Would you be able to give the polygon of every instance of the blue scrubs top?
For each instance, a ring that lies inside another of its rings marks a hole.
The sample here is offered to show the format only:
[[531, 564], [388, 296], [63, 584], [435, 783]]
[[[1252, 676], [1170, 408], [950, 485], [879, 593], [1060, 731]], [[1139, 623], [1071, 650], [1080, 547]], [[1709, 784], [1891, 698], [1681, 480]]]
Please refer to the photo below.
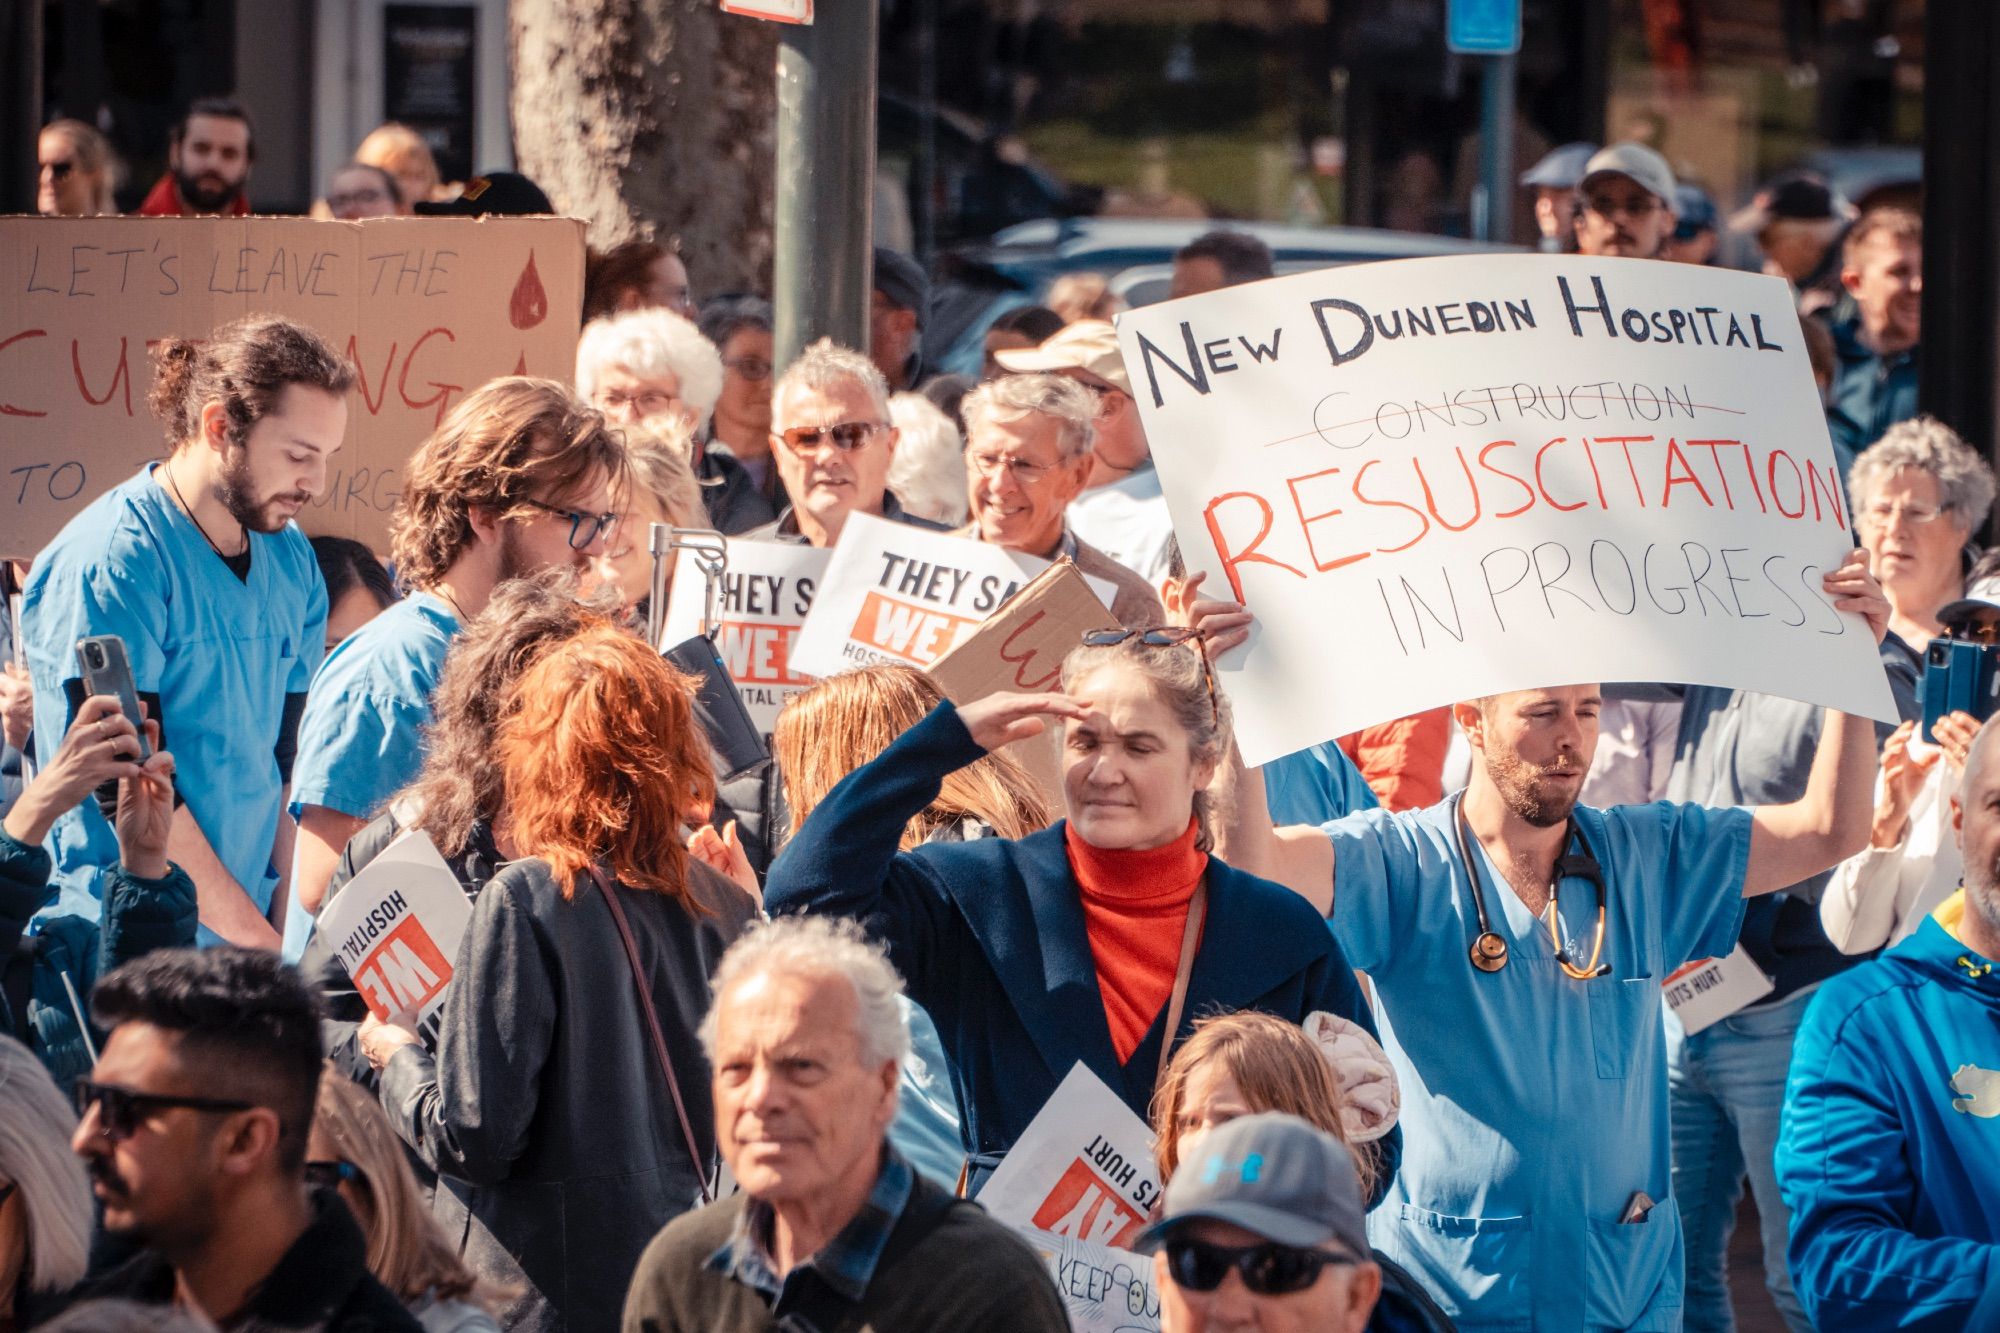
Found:
[[[60, 738], [67, 729], [69, 704], [63, 682], [79, 677], [74, 646], [84, 636], [114, 634], [124, 639], [138, 692], [158, 694], [177, 771], [177, 789], [221, 862], [259, 907], [267, 910], [278, 878], [270, 860], [284, 797], [276, 756], [286, 694], [303, 694], [324, 650], [326, 591], [307, 539], [294, 523], [273, 534], [251, 533], [248, 581], [239, 579], [151, 474], [149, 466], [78, 513], [36, 560], [25, 590], [23, 619], [39, 737]], [[58, 898], [40, 914], [98, 917], [103, 875], [119, 859], [115, 835], [90, 798], [60, 818], [49, 838]], [[200, 943], [217, 940], [204, 926]]]
[[[1336, 856], [1332, 926], [1350, 961], [1376, 983], [1382, 1040], [1400, 1078], [1404, 1143], [1401, 1170], [1370, 1220], [1370, 1241], [1416, 1276], [1463, 1329], [1680, 1329], [1684, 1258], [1679, 1215], [1673, 1197], [1660, 983], [1687, 960], [1729, 952], [1740, 926], [1752, 825], [1750, 810], [1670, 804], [1575, 810], [1576, 821], [1602, 868], [1607, 900], [1606, 976], [1579, 982], [1561, 973], [1543, 920], [1531, 916], [1473, 837], [1492, 929], [1509, 944], [1510, 962], [1496, 974], [1477, 971], [1467, 955], [1479, 928], [1447, 801], [1420, 812], [1365, 811], [1325, 826]], [[1571, 877], [1560, 884], [1561, 925], [1573, 960], [1589, 959], [1597, 898], [1589, 881]], [[1637, 1190], [1657, 1202], [1645, 1223], [1620, 1225], [1619, 1218]]]
[[318, 805], [362, 819], [373, 818], [392, 795], [417, 776], [422, 760], [422, 728], [431, 719], [431, 700], [449, 648], [461, 625], [447, 603], [428, 592], [417, 592], [387, 608], [337, 646], [314, 677], [300, 732], [291, 796], [293, 814], [306, 805]]
[[1359, 811], [1380, 807], [1380, 802], [1357, 767], [1334, 741], [1325, 742], [1266, 763], [1261, 770], [1265, 782], [1267, 806], [1276, 825], [1322, 824]]

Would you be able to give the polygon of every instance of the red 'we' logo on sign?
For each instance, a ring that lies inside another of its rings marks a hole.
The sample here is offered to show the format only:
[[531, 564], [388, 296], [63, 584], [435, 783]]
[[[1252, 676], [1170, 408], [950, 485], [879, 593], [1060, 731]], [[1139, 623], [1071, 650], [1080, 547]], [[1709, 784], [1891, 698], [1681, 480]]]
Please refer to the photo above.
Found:
[[1034, 1214], [1033, 1225], [1041, 1230], [1103, 1246], [1125, 1249], [1130, 1238], [1143, 1225], [1144, 1218], [1101, 1176], [1084, 1159], [1074, 1160]]
[[376, 1015], [386, 1021], [397, 1015], [415, 1015], [450, 982], [453, 970], [419, 920], [411, 914], [388, 933], [353, 975], [356, 987]]

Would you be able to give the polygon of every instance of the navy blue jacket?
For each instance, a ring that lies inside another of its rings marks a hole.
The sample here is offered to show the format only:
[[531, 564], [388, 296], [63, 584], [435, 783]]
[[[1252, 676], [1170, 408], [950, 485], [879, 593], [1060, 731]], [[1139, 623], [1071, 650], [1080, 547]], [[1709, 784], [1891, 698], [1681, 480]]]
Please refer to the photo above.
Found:
[[[887, 947], [913, 998], [936, 1021], [962, 1115], [961, 1132], [978, 1184], [1019, 1137], [1073, 1065], [1080, 1060], [1145, 1119], [1159, 1066], [1164, 1011], [1122, 1066], [1110, 1035], [1077, 885], [1069, 868], [1062, 824], [1020, 840], [989, 839], [897, 850], [906, 822], [938, 798], [943, 777], [984, 754], [947, 702], [828, 793], [773, 864], [764, 893], [771, 914], [810, 912], [859, 918]], [[1297, 1022], [1322, 1009], [1377, 1030], [1358, 983], [1326, 923], [1305, 900], [1285, 887], [1239, 872], [1210, 857], [1207, 911], [1177, 1040], [1199, 1016], [1253, 1008]], [[1375, 1144], [1384, 1187], [1400, 1156], [1399, 1130]]]

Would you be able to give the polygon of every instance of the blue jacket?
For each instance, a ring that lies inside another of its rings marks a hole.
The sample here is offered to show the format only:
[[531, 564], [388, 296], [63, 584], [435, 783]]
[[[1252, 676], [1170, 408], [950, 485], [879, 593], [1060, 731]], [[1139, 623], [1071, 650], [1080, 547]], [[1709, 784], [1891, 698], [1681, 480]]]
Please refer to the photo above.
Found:
[[1832, 327], [1836, 351], [1836, 369], [1829, 395], [1827, 418], [1829, 433], [1837, 449], [1845, 449], [1849, 460], [1877, 442], [1890, 426], [1915, 416], [1918, 410], [1918, 347], [1885, 358], [1876, 354], [1861, 341], [1858, 317]]
[[[765, 903], [771, 914], [809, 912], [858, 918], [885, 944], [912, 997], [936, 1022], [963, 1117], [961, 1133], [978, 1185], [1010, 1148], [1074, 1064], [1080, 1060], [1145, 1119], [1164, 1038], [1162, 1014], [1124, 1065], [1115, 1054], [1061, 824], [1021, 840], [986, 839], [897, 850], [906, 822], [938, 797], [942, 778], [984, 754], [947, 702], [833, 789], [787, 845], [766, 878]], [[1209, 859], [1207, 915], [1177, 1038], [1201, 1015], [1252, 1008], [1298, 1021], [1322, 1009], [1377, 1029], [1352, 971], [1319, 914], [1298, 894]], [[1378, 1142], [1384, 1184], [1400, 1159], [1398, 1132]]]
[[1973, 954], [1939, 921], [1963, 905], [1962, 894], [1883, 955], [1827, 982], [1813, 1001], [1796, 1039], [1775, 1166], [1792, 1222], [1788, 1254], [1796, 1292], [1820, 1333], [1868, 1330], [1984, 1330], [2000, 1328], [2000, 962]]

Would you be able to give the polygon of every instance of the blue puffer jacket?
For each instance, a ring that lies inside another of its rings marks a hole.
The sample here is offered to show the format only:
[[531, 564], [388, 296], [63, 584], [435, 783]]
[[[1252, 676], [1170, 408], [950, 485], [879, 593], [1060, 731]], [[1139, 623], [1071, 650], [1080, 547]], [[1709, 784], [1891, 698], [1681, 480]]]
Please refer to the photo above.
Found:
[[1825, 1333], [1849, 1330], [1987, 1330], [2000, 1328], [2000, 962], [1971, 952], [1949, 928], [1965, 909], [1962, 892], [1882, 957], [1827, 981], [1810, 1006], [1796, 1040], [1775, 1167], [1793, 1225], [1788, 1252], [1795, 1289], [1815, 1327]]
[[93, 1066], [77, 1011], [64, 984], [65, 976], [84, 1006], [100, 974], [157, 948], [193, 946], [197, 921], [196, 893], [192, 880], [176, 865], [160, 880], [141, 879], [115, 867], [106, 883], [101, 923], [67, 915], [42, 922], [35, 935], [24, 934], [30, 918], [54, 897], [49, 885], [51, 859], [44, 848], [23, 843], [0, 831], [0, 1029], [30, 1045], [63, 1088]]

